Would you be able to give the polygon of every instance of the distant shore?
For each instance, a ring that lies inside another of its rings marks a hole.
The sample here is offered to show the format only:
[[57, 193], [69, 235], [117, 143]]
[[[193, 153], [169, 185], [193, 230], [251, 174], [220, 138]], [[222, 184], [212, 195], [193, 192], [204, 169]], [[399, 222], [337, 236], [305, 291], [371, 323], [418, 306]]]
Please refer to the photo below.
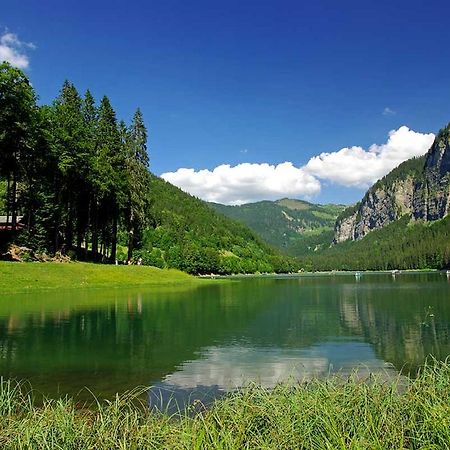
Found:
[[317, 276], [332, 276], [337, 275], [341, 276], [370, 275], [384, 274], [395, 275], [425, 273], [446, 273], [449, 271], [434, 269], [406, 269], [404, 270], [372, 270], [360, 271], [356, 270], [342, 271], [321, 271], [309, 272], [285, 273], [267, 273], [245, 274], [217, 275], [219, 274], [203, 275], [199, 277], [204, 278], [220, 278], [225, 279], [254, 278], [271, 278], [276, 277], [289, 278], [293, 278]]

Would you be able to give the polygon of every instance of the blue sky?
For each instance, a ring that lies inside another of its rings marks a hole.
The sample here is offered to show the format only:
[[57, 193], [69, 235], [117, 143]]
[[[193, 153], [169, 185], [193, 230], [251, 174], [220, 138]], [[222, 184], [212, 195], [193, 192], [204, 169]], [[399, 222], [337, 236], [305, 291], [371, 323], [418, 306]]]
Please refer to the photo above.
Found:
[[[388, 154], [389, 163], [383, 164], [373, 173], [365, 155], [353, 169], [368, 173], [355, 182], [327, 172], [327, 164], [306, 173], [276, 168], [277, 164], [289, 162], [301, 172], [313, 157], [323, 152], [332, 152], [337, 170], [342, 159], [336, 152], [345, 147], [360, 146], [366, 151], [372, 144], [379, 144], [375, 151], [382, 152], [390, 131], [406, 126], [418, 133], [435, 132], [450, 121], [450, 60], [448, 56], [450, 3], [443, 1], [362, 1], [225, 1], [89, 1], [22, 0], [1, 6], [0, 33], [15, 33], [18, 40], [35, 44], [35, 49], [22, 45], [19, 50], [29, 58], [28, 72], [42, 102], [50, 102], [57, 94], [64, 79], [71, 79], [81, 92], [89, 87], [97, 98], [107, 93], [120, 117], [129, 120], [137, 106], [141, 107], [149, 130], [149, 148], [152, 171], [158, 174], [172, 172], [171, 179], [197, 195], [229, 202], [254, 200], [285, 195], [308, 198], [321, 202], [351, 202], [357, 200], [374, 178], [391, 168], [394, 148]], [[239, 200], [229, 187], [212, 198], [210, 193], [235, 176], [242, 195]], [[219, 177], [213, 169], [224, 164], [233, 167], [241, 163], [252, 163], [236, 170], [227, 170]], [[407, 157], [424, 151], [422, 147], [415, 147]], [[266, 187], [259, 192], [258, 186], [266, 175]], [[320, 193], [312, 180], [308, 176], [315, 178], [320, 185]], [[180, 175], [179, 168], [195, 169]], [[309, 190], [300, 188], [302, 183], [311, 185]], [[403, 133], [408, 141], [416, 136]], [[279, 188], [271, 189], [270, 178]], [[263, 163], [276, 167], [267, 171]], [[252, 181], [252, 192], [244, 192]], [[354, 159], [344, 162], [349, 169]], [[428, 145], [429, 139], [422, 140], [421, 145]]]

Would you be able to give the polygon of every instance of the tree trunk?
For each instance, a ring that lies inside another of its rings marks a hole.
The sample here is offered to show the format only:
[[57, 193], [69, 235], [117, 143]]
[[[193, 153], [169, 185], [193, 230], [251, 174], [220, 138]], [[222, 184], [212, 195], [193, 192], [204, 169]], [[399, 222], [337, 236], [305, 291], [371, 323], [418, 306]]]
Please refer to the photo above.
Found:
[[65, 233], [65, 243], [68, 249], [71, 249], [73, 244], [73, 229], [74, 213], [72, 203], [69, 199], [67, 207], [68, 212], [67, 217], [67, 221]]
[[111, 260], [114, 264], [115, 263], [117, 254], [117, 239], [118, 219], [118, 215], [117, 211], [115, 211], [113, 216], [112, 231], [111, 253]]
[[15, 171], [13, 174], [12, 195], [12, 218], [11, 222], [12, 226], [12, 230], [16, 231], [17, 221], [17, 176]]
[[9, 224], [10, 212], [10, 208], [11, 188], [11, 180], [10, 173], [8, 173], [7, 182], [6, 204], [6, 210], [7, 216], [6, 223], [7, 227]]
[[92, 232], [92, 249], [93, 259], [97, 261], [98, 253], [98, 202], [94, 201], [93, 223]]
[[88, 252], [89, 230], [91, 226], [91, 209], [92, 203], [89, 199], [87, 217], [87, 221], [85, 235], [85, 244], [84, 255], [84, 259], [87, 260]]
[[132, 258], [132, 255], [134, 243], [134, 220], [133, 213], [131, 210], [129, 223], [128, 240], [128, 250], [127, 259], [129, 262]]

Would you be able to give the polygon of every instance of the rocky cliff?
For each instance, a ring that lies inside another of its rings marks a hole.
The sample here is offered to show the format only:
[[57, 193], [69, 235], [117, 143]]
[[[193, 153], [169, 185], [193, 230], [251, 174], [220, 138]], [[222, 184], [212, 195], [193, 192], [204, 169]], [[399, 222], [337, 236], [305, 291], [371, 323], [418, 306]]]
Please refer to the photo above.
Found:
[[381, 228], [405, 215], [409, 216], [415, 220], [433, 221], [445, 217], [450, 211], [450, 123], [449, 126], [439, 132], [432, 146], [425, 156], [406, 161], [376, 183], [368, 190], [363, 199], [354, 206], [347, 209], [338, 217], [335, 227], [334, 243], [361, 239], [372, 230]]

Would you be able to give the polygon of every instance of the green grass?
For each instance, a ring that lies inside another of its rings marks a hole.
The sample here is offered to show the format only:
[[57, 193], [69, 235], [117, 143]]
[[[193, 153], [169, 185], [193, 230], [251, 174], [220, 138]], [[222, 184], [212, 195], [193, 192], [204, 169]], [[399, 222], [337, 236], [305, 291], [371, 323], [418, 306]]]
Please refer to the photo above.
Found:
[[161, 269], [145, 266], [119, 266], [84, 263], [22, 263], [0, 262], [0, 293], [7, 294], [30, 291], [38, 289], [69, 289], [90, 287], [101, 288], [99, 287], [169, 286], [195, 284], [205, 282], [180, 271], [171, 269]]
[[141, 398], [142, 389], [116, 398], [113, 402], [94, 401], [93, 408], [80, 407], [74, 399], [48, 400], [40, 407], [35, 406], [28, 385], [10, 381], [0, 382], [0, 448], [6, 449], [149, 449], [365, 449], [445, 449], [450, 447], [450, 363], [434, 362], [422, 370], [418, 377], [409, 383], [387, 381], [377, 378], [362, 380], [356, 376], [346, 380], [335, 378], [322, 381], [315, 380], [304, 384], [282, 385], [270, 391], [254, 385], [216, 401], [211, 408], [195, 415], [184, 413], [175, 417], [149, 411], [133, 399]]

